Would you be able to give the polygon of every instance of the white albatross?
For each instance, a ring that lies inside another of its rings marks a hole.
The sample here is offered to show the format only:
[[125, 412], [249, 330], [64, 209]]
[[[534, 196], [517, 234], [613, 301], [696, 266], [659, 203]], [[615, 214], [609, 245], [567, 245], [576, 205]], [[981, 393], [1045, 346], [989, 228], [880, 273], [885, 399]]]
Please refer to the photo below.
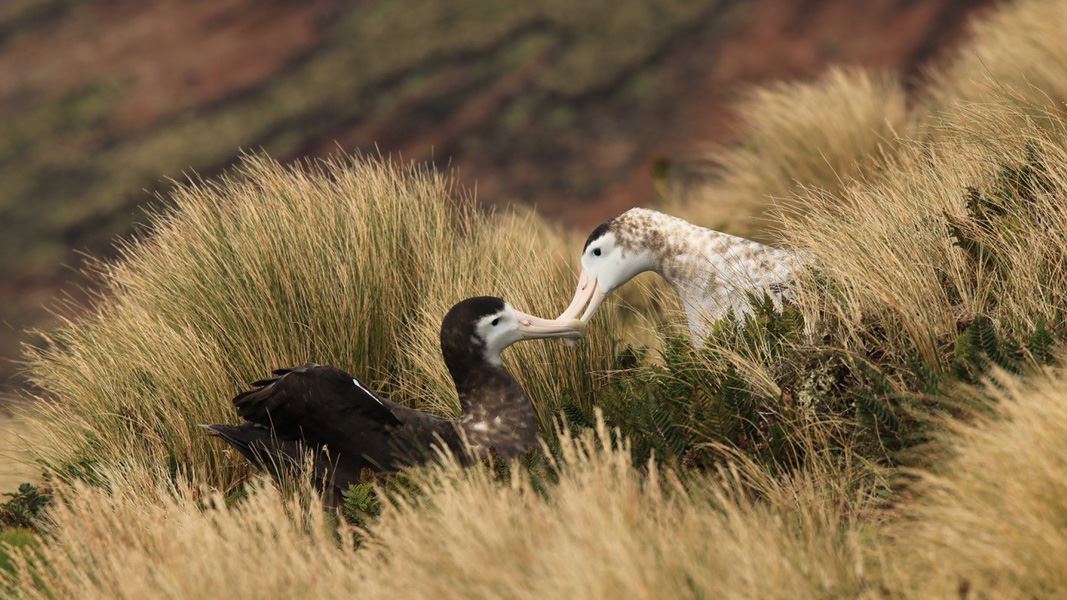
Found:
[[791, 299], [790, 287], [799, 263], [797, 254], [743, 238], [697, 226], [682, 219], [649, 209], [633, 208], [597, 227], [587, 239], [581, 257], [582, 270], [574, 297], [570, 305], [557, 319], [566, 320], [580, 318], [583, 323], [588, 321], [608, 294], [642, 272], [655, 271], [672, 286], [682, 299], [692, 340], [698, 346], [703, 342], [708, 323], [724, 317], [732, 311], [738, 315], [750, 313], [749, 294], [760, 295], [766, 291], [779, 307], [782, 299]]

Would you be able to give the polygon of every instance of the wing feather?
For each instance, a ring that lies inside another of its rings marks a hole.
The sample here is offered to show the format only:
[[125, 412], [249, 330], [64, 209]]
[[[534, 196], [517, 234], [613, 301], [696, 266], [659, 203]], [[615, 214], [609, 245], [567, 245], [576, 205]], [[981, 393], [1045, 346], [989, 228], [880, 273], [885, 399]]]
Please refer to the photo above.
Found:
[[272, 428], [278, 435], [293, 439], [300, 438], [312, 443], [333, 444], [372, 434], [384, 434], [403, 423], [391, 409], [394, 405], [382, 399], [345, 371], [331, 366], [308, 364], [293, 368], [276, 370], [276, 377], [253, 382], [254, 389], [238, 394], [232, 401], [240, 416], [248, 421]]

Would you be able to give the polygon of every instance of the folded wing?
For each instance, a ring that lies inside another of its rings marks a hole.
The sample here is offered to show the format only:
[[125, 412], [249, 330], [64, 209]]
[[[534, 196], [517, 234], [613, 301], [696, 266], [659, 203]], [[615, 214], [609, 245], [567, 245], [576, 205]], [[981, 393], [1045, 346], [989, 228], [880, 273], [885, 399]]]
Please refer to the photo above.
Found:
[[233, 402], [240, 416], [248, 421], [272, 428], [279, 437], [342, 447], [349, 444], [353, 438], [384, 435], [402, 423], [392, 410], [396, 405], [381, 398], [345, 371], [332, 366], [308, 364], [298, 367], [273, 371], [275, 377], [253, 383], [254, 388], [235, 397]]

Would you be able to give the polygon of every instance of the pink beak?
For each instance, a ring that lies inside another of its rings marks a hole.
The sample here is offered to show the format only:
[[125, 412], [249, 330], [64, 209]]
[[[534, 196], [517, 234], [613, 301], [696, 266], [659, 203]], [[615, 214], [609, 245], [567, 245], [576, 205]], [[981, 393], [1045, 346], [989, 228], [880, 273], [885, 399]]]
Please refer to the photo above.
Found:
[[599, 307], [606, 295], [601, 289], [598, 281], [590, 277], [587, 271], [582, 269], [574, 297], [566, 310], [557, 317], [556, 321], [579, 319], [583, 324], [587, 322]]
[[562, 338], [573, 340], [578, 340], [584, 333], [585, 323], [579, 320], [558, 318], [553, 320], [545, 319], [514, 310], [519, 323], [519, 332], [523, 339]]

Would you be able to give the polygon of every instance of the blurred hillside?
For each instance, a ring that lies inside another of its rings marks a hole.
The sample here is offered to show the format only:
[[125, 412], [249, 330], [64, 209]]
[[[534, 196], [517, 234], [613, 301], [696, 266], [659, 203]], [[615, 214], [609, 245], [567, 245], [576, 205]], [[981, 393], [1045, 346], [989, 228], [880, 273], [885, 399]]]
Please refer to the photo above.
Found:
[[959, 39], [967, 16], [989, 0], [756, 1], [706, 0], [563, 1], [297, 0], [6, 0], [0, 6], [0, 309], [0, 380], [9, 377], [21, 329], [49, 322], [43, 307], [61, 291], [76, 289], [81, 252], [106, 256], [113, 237], [128, 234], [154, 193], [191, 171], [211, 176], [233, 163], [240, 149], [263, 149], [282, 161], [359, 149], [455, 167], [484, 203], [525, 203], [579, 228], [654, 197], [653, 164], [671, 164], [676, 177], [697, 172], [705, 143], [728, 142], [737, 131], [728, 105], [748, 84], [783, 78], [810, 78], [832, 64], [856, 64], [898, 71], [907, 80], [920, 76], [922, 66]]

